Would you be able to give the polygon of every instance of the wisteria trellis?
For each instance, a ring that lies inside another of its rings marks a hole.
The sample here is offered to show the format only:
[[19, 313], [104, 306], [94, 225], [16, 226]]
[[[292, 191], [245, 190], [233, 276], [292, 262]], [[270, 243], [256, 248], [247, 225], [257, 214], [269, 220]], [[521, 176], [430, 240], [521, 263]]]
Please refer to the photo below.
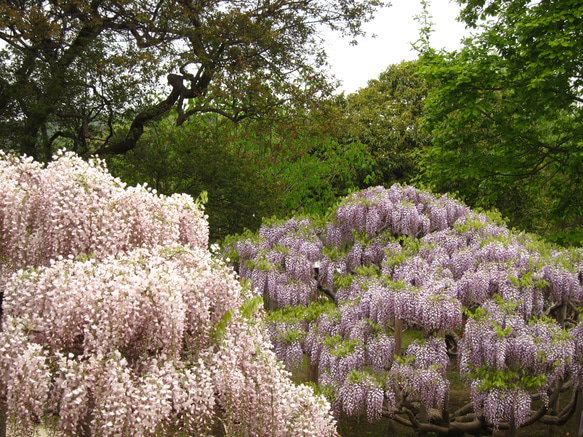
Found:
[[[342, 200], [328, 223], [316, 223], [304, 217], [264, 225], [254, 237], [245, 236], [231, 245], [229, 255], [236, 263], [242, 277], [251, 279], [273, 311], [268, 316], [268, 330], [277, 355], [290, 370], [299, 367], [307, 355], [313, 380], [330, 399], [336, 415], [366, 415], [373, 421], [384, 415], [420, 431], [472, 433], [525, 426], [535, 423], [561, 424], [571, 417], [583, 388], [582, 322], [577, 318], [583, 299], [582, 279], [583, 253], [579, 250], [558, 250], [530, 235], [513, 232], [488, 215], [476, 213], [449, 196], [438, 197], [412, 187], [395, 185], [390, 188], [376, 187], [352, 194]], [[466, 407], [447, 413], [449, 393], [448, 369], [454, 363], [472, 391]], [[395, 347], [401, 325], [424, 332], [426, 341], [411, 343], [402, 357]], [[572, 401], [558, 412], [550, 409], [560, 390], [573, 389]], [[534, 408], [533, 399], [542, 399], [541, 407]]]

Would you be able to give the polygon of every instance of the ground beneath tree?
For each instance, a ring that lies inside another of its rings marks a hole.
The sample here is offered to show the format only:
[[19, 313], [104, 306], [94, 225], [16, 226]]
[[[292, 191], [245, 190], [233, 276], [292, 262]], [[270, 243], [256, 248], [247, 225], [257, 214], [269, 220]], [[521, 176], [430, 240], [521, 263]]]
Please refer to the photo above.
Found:
[[[342, 419], [338, 426], [338, 431], [342, 437], [412, 437], [417, 435], [411, 429], [397, 424], [394, 429], [394, 433], [389, 431], [389, 420], [384, 420], [374, 424], [369, 424], [365, 419], [361, 421]], [[556, 428], [550, 433], [548, 425], [535, 424], [517, 431], [516, 436], [529, 437], [576, 437], [578, 428], [574, 416], [569, 422], [562, 427]], [[505, 437], [507, 432], [502, 431], [492, 434], [492, 437]], [[435, 437], [439, 435], [430, 432], [427, 437]]]

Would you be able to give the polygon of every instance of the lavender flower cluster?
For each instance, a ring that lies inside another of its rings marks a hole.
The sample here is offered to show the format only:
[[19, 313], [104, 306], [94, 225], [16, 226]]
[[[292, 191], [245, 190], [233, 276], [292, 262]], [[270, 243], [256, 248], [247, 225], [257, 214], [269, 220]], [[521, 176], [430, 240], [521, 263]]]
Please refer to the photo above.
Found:
[[445, 342], [443, 339], [434, 337], [423, 344], [415, 341], [408, 346], [404, 359], [395, 361], [391, 370], [400, 388], [402, 395], [407, 402], [419, 401], [427, 408], [443, 409], [447, 403], [450, 385], [446, 373], [449, 363]]
[[338, 391], [334, 405], [337, 415], [342, 411], [349, 416], [359, 416], [366, 415], [369, 422], [379, 421], [382, 417], [383, 405], [387, 402], [393, 407], [395, 403], [395, 397], [385, 393], [381, 383], [369, 374], [353, 371], [345, 380], [343, 384]]
[[259, 238], [257, 242], [247, 239], [236, 243], [234, 248], [239, 256], [239, 263], [238, 267], [240, 275], [253, 281], [254, 286], [269, 304], [271, 309], [282, 308], [289, 306], [302, 305], [306, 306], [317, 297], [317, 282], [314, 276], [314, 263], [322, 257], [322, 249], [323, 245], [310, 221], [292, 219], [285, 222], [262, 227], [259, 232]]
[[[546, 317], [536, 318], [526, 322], [520, 313], [512, 309], [512, 304], [489, 301], [481, 307], [485, 311], [469, 319], [466, 326], [465, 335], [459, 345], [461, 375], [472, 379], [472, 400], [476, 410], [483, 408], [486, 417], [495, 417], [491, 403], [499, 397], [505, 395], [489, 380], [503, 373], [508, 385], [507, 398], [520, 400], [522, 407], [528, 412], [523, 414], [512, 413], [512, 406], [503, 408], [496, 420], [489, 420], [496, 426], [502, 421], [508, 421], [518, 427], [526, 420], [530, 411], [530, 395], [527, 406], [523, 398], [531, 390], [536, 390], [544, 402], [548, 403], [549, 398], [548, 394], [555, 384], [577, 374], [579, 365], [572, 361], [577, 356], [577, 328], [567, 332], [555, 321]], [[527, 378], [534, 375], [539, 377], [535, 384]]]
[[[478, 405], [482, 405], [484, 417], [488, 423], [493, 424], [496, 431], [501, 422], [507, 422], [514, 428], [520, 427], [529, 417], [531, 413], [531, 397], [528, 392], [520, 388], [508, 389], [493, 388], [484, 394]], [[478, 401], [474, 398], [476, 403]]]
[[368, 240], [372, 240], [386, 230], [394, 235], [406, 235], [412, 238], [419, 238], [431, 232], [446, 229], [454, 224], [459, 218], [469, 214], [469, 209], [458, 202], [446, 196], [437, 199], [427, 193], [409, 186], [405, 187], [394, 185], [388, 190], [382, 187], [372, 188], [355, 193], [345, 198], [336, 211], [335, 222], [330, 224], [327, 229], [326, 242], [328, 246], [340, 247], [354, 241], [354, 233], [366, 233]]
[[[394, 185], [390, 188], [376, 187], [354, 193], [342, 200], [327, 225], [317, 228], [306, 220], [301, 221], [310, 250], [300, 248], [300, 242], [288, 243], [288, 239], [298, 235], [297, 219], [272, 227], [261, 228], [258, 239], [241, 241], [241, 274], [251, 279], [267, 298], [289, 293], [286, 285], [294, 278], [300, 278], [312, 294], [315, 284], [301, 274], [280, 248], [294, 246], [293, 257], [305, 257], [306, 263], [320, 265], [315, 288], [321, 290], [320, 299], [333, 299], [336, 308], [333, 314], [323, 313], [304, 328], [306, 334], [294, 349], [296, 355], [300, 349], [319, 370], [318, 384], [331, 388], [342, 408], [335, 406], [336, 413], [364, 414], [369, 378], [348, 378], [352, 371], [368, 374], [375, 380], [386, 378], [392, 383], [383, 385], [385, 408], [393, 397], [402, 398], [405, 393], [418, 393], [429, 406], [443, 406], [447, 399], [448, 385], [443, 369], [447, 368], [447, 354], [441, 353], [442, 364], [424, 359], [425, 349], [414, 346], [406, 353], [417, 360], [404, 363], [393, 360], [394, 348], [393, 331], [400, 322], [407, 328], [422, 330], [432, 346], [432, 336], [459, 338], [457, 346], [462, 376], [474, 387], [472, 396], [476, 414], [494, 426], [509, 420], [515, 428], [524, 422], [529, 413], [531, 395], [538, 393], [545, 401], [555, 380], [572, 377], [581, 380], [583, 356], [575, 337], [580, 327], [565, 333], [559, 322], [546, 320], [543, 315], [569, 305], [580, 306], [583, 302], [581, 251], [555, 251], [531, 236], [514, 232], [489, 215], [476, 213], [449, 196], [438, 197], [412, 187]], [[481, 374], [486, 370], [515, 373], [507, 382], [507, 391], [496, 391]], [[269, 291], [261, 272], [261, 259], [269, 260], [279, 279]], [[493, 410], [494, 401], [504, 395], [509, 406]], [[278, 356], [284, 361], [289, 353], [278, 346]], [[545, 375], [534, 383], [528, 378], [533, 375]], [[297, 297], [297, 304], [308, 305], [304, 297]], [[349, 403], [349, 393], [360, 398]], [[287, 296], [285, 304], [296, 305]], [[446, 350], [440, 339], [440, 351]], [[392, 387], [400, 387], [398, 394]]]

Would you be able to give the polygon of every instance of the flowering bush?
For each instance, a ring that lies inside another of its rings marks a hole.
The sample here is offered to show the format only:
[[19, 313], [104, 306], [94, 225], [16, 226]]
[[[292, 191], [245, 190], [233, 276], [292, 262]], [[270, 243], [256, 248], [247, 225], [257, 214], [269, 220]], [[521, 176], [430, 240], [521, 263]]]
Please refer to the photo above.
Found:
[[0, 333], [0, 394], [6, 405], [10, 435], [28, 435], [39, 420], [58, 435], [112, 436], [117, 435], [167, 435], [176, 431], [199, 435], [219, 434], [264, 436], [303, 435], [323, 436], [336, 434], [329, 403], [307, 387], [294, 385], [272, 351], [264, 330], [262, 300], [255, 292], [239, 283], [232, 269], [208, 253], [208, 224], [198, 205], [188, 196], [161, 197], [144, 187], [129, 188], [109, 175], [101, 161], [84, 162], [73, 154], [59, 154], [46, 168], [26, 158], [0, 155], [0, 245], [3, 298], [2, 329]]
[[[582, 391], [583, 359], [580, 336], [583, 325], [576, 317], [583, 300], [583, 252], [550, 247], [533, 236], [512, 232], [493, 215], [479, 214], [448, 196], [436, 197], [425, 191], [395, 185], [388, 189], [379, 186], [355, 193], [342, 200], [328, 221], [294, 218], [288, 221], [265, 223], [256, 236], [245, 235], [233, 241], [226, 251], [242, 276], [251, 279], [254, 286], [273, 306], [268, 318], [269, 333], [277, 354], [290, 370], [302, 364], [304, 355], [308, 357], [313, 382], [329, 397], [336, 415], [367, 416], [370, 421], [386, 416], [419, 431], [479, 433], [530, 425], [535, 422], [560, 424], [573, 414], [576, 398]], [[451, 371], [457, 371], [469, 387], [468, 406], [447, 414]], [[550, 408], [562, 388], [572, 384], [576, 387], [572, 401], [558, 413]], [[410, 344], [401, 357], [402, 329], [418, 330], [425, 340]], [[532, 399], [542, 399], [542, 407], [532, 411]]]

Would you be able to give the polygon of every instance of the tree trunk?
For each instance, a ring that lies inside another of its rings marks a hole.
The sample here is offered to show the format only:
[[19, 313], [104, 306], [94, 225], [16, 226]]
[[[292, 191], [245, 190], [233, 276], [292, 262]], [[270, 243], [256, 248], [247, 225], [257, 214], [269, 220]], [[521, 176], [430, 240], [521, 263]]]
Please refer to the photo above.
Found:
[[[0, 398], [0, 437], [6, 437], [7, 427], [7, 410], [6, 401], [4, 398]], [[0, 392], [2, 391], [0, 387]]]
[[386, 437], [393, 437], [397, 435], [397, 432], [394, 420], [390, 419], [389, 420], [389, 421], [387, 429]]
[[580, 424], [579, 425], [578, 432], [578, 436], [583, 436], [583, 413], [582, 415], [583, 409], [583, 388], [579, 388], [578, 391], [577, 396], [577, 400], [575, 416], [576, 423]]
[[[420, 405], [419, 416], [419, 422], [422, 423], [428, 423], [428, 415], [427, 406], [423, 404]], [[429, 434], [425, 431], [420, 431], [417, 433], [417, 437], [427, 437], [428, 435]]]
[[402, 335], [403, 323], [402, 319], [397, 319], [395, 322], [394, 334], [395, 344], [395, 351], [394, 353], [395, 357], [400, 356], [401, 356], [402, 339]]
[[557, 315], [557, 320], [560, 325], [564, 328], [565, 326], [565, 321], [567, 317], [567, 313], [568, 303], [564, 303], [560, 308]]
[[319, 368], [318, 363], [314, 364], [311, 363], [311, 359], [308, 357], [309, 361], [310, 359], [309, 366], [309, 381], [313, 382], [317, 384], [318, 382]]

